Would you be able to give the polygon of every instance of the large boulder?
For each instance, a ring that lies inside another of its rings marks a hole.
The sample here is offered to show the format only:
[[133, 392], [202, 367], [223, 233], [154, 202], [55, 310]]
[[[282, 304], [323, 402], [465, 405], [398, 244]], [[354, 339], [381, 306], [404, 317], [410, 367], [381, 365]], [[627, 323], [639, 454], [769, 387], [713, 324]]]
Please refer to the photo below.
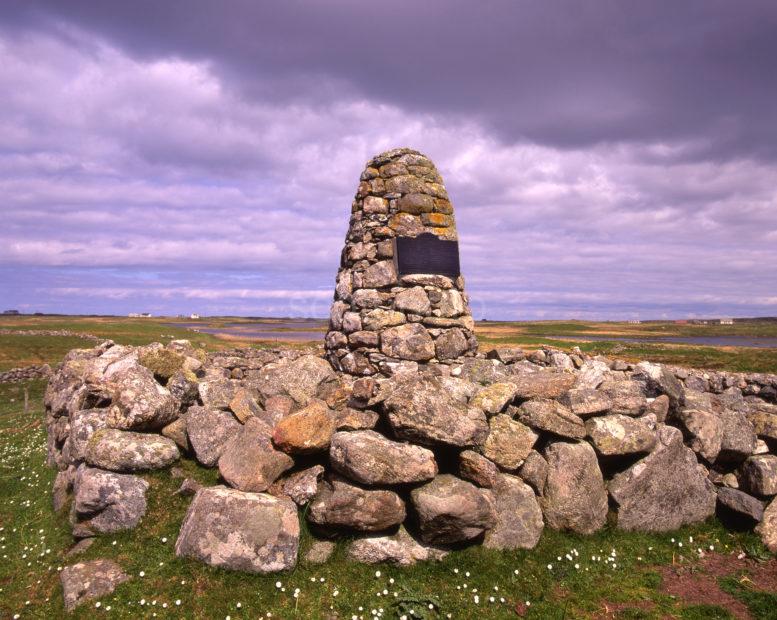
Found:
[[299, 541], [299, 524], [296, 505], [288, 499], [282, 499], [259, 493], [249, 493], [220, 486], [203, 488], [197, 492], [184, 519], [175, 547], [176, 556], [194, 558], [212, 566], [255, 573], [268, 573], [292, 569], [296, 565]]
[[70, 518], [74, 534], [78, 537], [85, 537], [97, 534], [118, 532], [136, 527], [147, 510], [146, 493], [149, 487], [149, 483], [137, 476], [106, 471], [81, 465], [78, 469], [74, 483], [74, 500], [72, 505]]
[[543, 455], [547, 463], [547, 474], [540, 501], [547, 524], [554, 529], [571, 531], [583, 534], [590, 534], [602, 528], [606, 521], [608, 506], [607, 496], [601, 471], [593, 448], [588, 443], [572, 443], [558, 441], [548, 444], [544, 450]]
[[677, 413], [675, 417], [689, 441], [688, 443], [692, 450], [701, 456], [709, 463], [714, 463], [720, 453], [722, 437], [722, 425], [720, 417], [713, 412], [701, 409], [687, 408]]
[[197, 406], [193, 406], [186, 412], [186, 429], [189, 440], [198, 462], [208, 467], [212, 467], [216, 465], [226, 443], [239, 431], [242, 426], [231, 412]]
[[419, 561], [438, 560], [443, 558], [448, 553], [442, 550], [419, 544], [401, 525], [396, 533], [391, 535], [377, 536], [370, 536], [354, 540], [348, 547], [347, 556], [350, 560], [367, 564], [387, 563], [399, 566], [410, 566]]
[[323, 401], [314, 400], [301, 410], [282, 419], [275, 427], [272, 438], [273, 442], [277, 447], [285, 452], [293, 454], [311, 454], [326, 451], [329, 447], [332, 436], [337, 426], [337, 416]]
[[430, 544], [451, 544], [466, 541], [480, 536], [485, 530], [494, 526], [495, 522], [494, 508], [490, 498], [487, 494], [470, 483], [448, 474], [443, 474], [426, 484], [413, 490], [411, 494], [411, 500], [418, 516], [420, 534], [423, 541]]
[[390, 357], [406, 360], [417, 361], [428, 361], [435, 356], [434, 342], [426, 328], [417, 323], [408, 323], [394, 327], [390, 327], [380, 334], [381, 352]]
[[586, 435], [586, 427], [582, 419], [556, 400], [538, 399], [525, 402], [515, 412], [517, 419], [528, 427], [549, 432], [559, 436], [574, 439], [583, 439]]
[[758, 436], [764, 439], [777, 441], [777, 405], [772, 405], [761, 401], [751, 405], [750, 411], [746, 414], [754, 429]]
[[519, 478], [505, 474], [500, 474], [490, 492], [495, 510], [495, 525], [485, 533], [484, 546], [493, 549], [530, 549], [536, 546], [540, 538], [543, 528], [543, 515], [533, 490]]
[[617, 524], [620, 529], [658, 532], [673, 530], [684, 525], [703, 521], [714, 513], [716, 497], [714, 487], [707, 477], [705, 469], [699, 465], [693, 452], [683, 444], [682, 432], [675, 428], [663, 426], [658, 429], [656, 449], [625, 471], [615, 475], [609, 485], [610, 496], [617, 506]]
[[591, 418], [585, 422], [586, 431], [598, 453], [603, 456], [616, 456], [636, 454], [650, 452], [656, 444], [656, 433], [648, 424], [641, 419], [617, 414]]
[[742, 464], [740, 471], [740, 480], [745, 489], [756, 495], [763, 496], [770, 496], [777, 495], [777, 456], [770, 454], [764, 454], [750, 457]]
[[308, 518], [313, 524], [334, 528], [344, 528], [369, 532], [383, 531], [404, 522], [406, 514], [405, 505], [399, 496], [392, 491], [364, 489], [337, 477], [320, 482], [316, 496], [309, 505]]
[[258, 372], [258, 377], [253, 382], [255, 386], [265, 398], [280, 395], [287, 395], [300, 405], [307, 405], [314, 397], [321, 383], [330, 378], [334, 377], [334, 372], [329, 362], [317, 356], [311, 355], [304, 355], [294, 359], [285, 358], [266, 365]]
[[383, 402], [389, 423], [397, 437], [426, 445], [444, 444], [459, 447], [466, 447], [481, 444], [487, 435], [488, 427], [484, 413], [480, 410], [456, 400], [445, 390], [437, 378], [414, 376], [395, 384], [393, 393]]
[[78, 606], [85, 602], [111, 594], [115, 590], [116, 586], [130, 579], [117, 563], [104, 559], [98, 559], [79, 563], [63, 568], [60, 574], [65, 610], [70, 613]]
[[157, 434], [150, 434], [110, 429], [103, 429], [94, 433], [88, 441], [86, 449], [86, 462], [91, 466], [113, 471], [127, 473], [165, 468], [177, 460], [180, 456], [179, 451], [174, 441]]
[[389, 440], [379, 433], [370, 430], [351, 432], [338, 432], [333, 435], [329, 453], [329, 461], [334, 470], [351, 479], [366, 485], [390, 485], [421, 482], [432, 479], [438, 471], [433, 452], [425, 448]]
[[483, 455], [506, 470], [514, 470], [519, 467], [527, 456], [538, 439], [538, 435], [527, 426], [520, 422], [512, 419], [507, 415], [499, 414], [489, 420], [489, 433], [483, 445]]
[[598, 387], [610, 373], [610, 368], [607, 363], [599, 360], [586, 360], [579, 369], [575, 383], [575, 388], [592, 390]]
[[225, 444], [218, 461], [218, 466], [221, 476], [229, 485], [242, 491], [255, 492], [264, 492], [283, 473], [294, 465], [293, 459], [283, 452], [274, 449], [269, 436], [270, 431], [266, 424], [257, 418], [250, 416], [242, 428]]

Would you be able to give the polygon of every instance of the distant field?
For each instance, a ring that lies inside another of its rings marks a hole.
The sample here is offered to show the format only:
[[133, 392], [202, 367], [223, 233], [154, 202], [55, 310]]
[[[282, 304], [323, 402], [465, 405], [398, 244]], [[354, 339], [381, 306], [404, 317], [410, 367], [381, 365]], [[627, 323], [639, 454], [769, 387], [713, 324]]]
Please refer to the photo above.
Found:
[[[635, 324], [570, 321], [510, 322], [477, 322], [476, 329], [482, 351], [503, 345], [521, 346], [529, 351], [545, 345], [567, 350], [577, 347], [592, 354], [601, 354], [633, 361], [646, 360], [694, 367], [747, 372], [777, 372], [777, 348], [758, 349], [741, 347], [704, 346], [650, 342], [638, 343], [576, 340], [585, 336], [606, 337], [719, 337], [777, 338], [777, 322], [759, 321], [738, 322], [733, 325], [692, 325], [669, 322]], [[188, 321], [177, 318], [133, 319], [122, 317], [0, 316], [0, 329], [26, 329], [67, 330], [89, 333], [125, 344], [135, 345], [157, 341], [166, 342], [174, 338], [187, 338], [208, 351], [241, 346], [277, 346], [277, 341], [247, 337], [246, 333], [257, 320], [240, 317], [205, 318], [198, 322], [211, 328], [224, 329], [224, 334], [215, 335], [194, 331], [173, 325]], [[0, 371], [21, 364], [57, 363], [67, 351], [76, 347], [92, 346], [89, 341], [74, 338], [58, 337], [0, 335]], [[262, 329], [271, 329], [280, 341], [295, 332], [288, 319], [261, 319]], [[323, 322], [317, 327], [307, 324], [302, 330], [317, 332], [315, 338], [285, 342], [283, 346], [303, 346], [322, 342], [325, 326]]]

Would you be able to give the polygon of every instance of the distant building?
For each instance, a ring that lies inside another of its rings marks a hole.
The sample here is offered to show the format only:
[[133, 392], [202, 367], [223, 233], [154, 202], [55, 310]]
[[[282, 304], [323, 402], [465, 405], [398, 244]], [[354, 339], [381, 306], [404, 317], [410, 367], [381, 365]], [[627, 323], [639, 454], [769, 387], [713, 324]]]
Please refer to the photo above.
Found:
[[733, 325], [735, 321], [731, 318], [721, 318], [718, 322], [722, 325]]
[[129, 313], [128, 316], [130, 318], [149, 318], [152, 316], [151, 313]]
[[191, 313], [189, 317], [191, 319], [195, 319], [193, 320], [200, 319], [200, 315], [197, 313]]
[[675, 320], [674, 323], [679, 325], [683, 325], [688, 324], [688, 320]]
[[637, 319], [633, 319], [626, 321], [630, 324], [641, 324], [641, 321]]
[[20, 313], [19, 311], [14, 309], [10, 309], [3, 312], [3, 315], [19, 315]]

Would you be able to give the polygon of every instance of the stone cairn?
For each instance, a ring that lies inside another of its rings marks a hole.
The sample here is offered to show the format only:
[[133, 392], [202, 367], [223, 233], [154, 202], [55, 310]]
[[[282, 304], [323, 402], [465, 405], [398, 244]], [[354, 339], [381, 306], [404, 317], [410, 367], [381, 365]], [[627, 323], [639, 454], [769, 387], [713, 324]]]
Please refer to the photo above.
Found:
[[[72, 350], [53, 372], [45, 396], [49, 464], [57, 470], [53, 491], [55, 510], [68, 510], [74, 537], [83, 541], [142, 525], [150, 489], [144, 472], [169, 468], [172, 476], [184, 476], [174, 465], [180, 458], [193, 459], [204, 468], [218, 468], [221, 483], [204, 487], [193, 478], [182, 479], [179, 494], [192, 498], [176, 543], [176, 554], [228, 569], [262, 573], [292, 569], [299, 559], [299, 519], [304, 517], [319, 540], [303, 552], [305, 561], [325, 561], [337, 536], [351, 537], [346, 554], [354, 561], [406, 565], [442, 557], [452, 545], [481, 544], [494, 549], [533, 548], [546, 527], [588, 535], [602, 528], [609, 519], [623, 530], [665, 532], [718, 514], [725, 523], [755, 528], [770, 551], [777, 549], [777, 375], [714, 372], [623, 361], [545, 348], [528, 354], [514, 347], [473, 354], [468, 326], [429, 327], [424, 346], [409, 345], [406, 351], [427, 350], [422, 360], [396, 354], [389, 330], [409, 325], [423, 328], [441, 307], [444, 293], [461, 287], [413, 283], [395, 286], [391, 277], [364, 287], [364, 274], [381, 262], [377, 242], [373, 259], [346, 260], [341, 273], [349, 273], [351, 302], [365, 289], [382, 302], [374, 307], [349, 306], [354, 324], [379, 309], [391, 313], [401, 295], [419, 286], [428, 300], [429, 312], [400, 310], [405, 323], [336, 331], [348, 341], [326, 351], [336, 368], [317, 350], [231, 350], [208, 355], [185, 340], [134, 347], [105, 342], [93, 348]], [[79, 563], [62, 571], [63, 589], [69, 609], [129, 577], [109, 559]], [[368, 168], [368, 182], [419, 178], [411, 175], [380, 176], [384, 166], [400, 164], [410, 171], [429, 170], [425, 184], [439, 186], [430, 164], [414, 152], [400, 150], [375, 159]], [[440, 337], [458, 328], [466, 338], [462, 357], [438, 359]], [[350, 345], [349, 337], [364, 330], [377, 335], [370, 346]], [[362, 377], [338, 369], [358, 356]], [[355, 215], [367, 204], [368, 192], [363, 187]], [[408, 194], [386, 198], [384, 207]], [[468, 316], [465, 305], [455, 319]]]
[[440, 176], [432, 162], [419, 152], [408, 149], [395, 149], [378, 155], [369, 162], [363, 172], [352, 206], [350, 223], [341, 258], [325, 344], [328, 358], [336, 369], [356, 375], [389, 374], [399, 371], [416, 371], [418, 362], [448, 361], [467, 355], [474, 355], [477, 350], [474, 328], [462, 277], [420, 272], [399, 275], [396, 239], [431, 235], [441, 240], [458, 241], [452, 206]]

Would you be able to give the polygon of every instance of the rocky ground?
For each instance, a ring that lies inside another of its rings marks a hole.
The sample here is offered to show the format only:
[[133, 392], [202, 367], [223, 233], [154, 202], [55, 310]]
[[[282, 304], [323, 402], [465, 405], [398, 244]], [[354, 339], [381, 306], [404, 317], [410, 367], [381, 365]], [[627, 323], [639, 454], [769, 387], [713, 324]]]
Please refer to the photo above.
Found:
[[[190, 460], [218, 471], [218, 484], [202, 486], [192, 478], [183, 479], [179, 493], [193, 496], [175, 543], [176, 554], [228, 569], [259, 573], [292, 569], [298, 562], [301, 525], [320, 540], [307, 551], [311, 560], [325, 561], [334, 538], [351, 537], [346, 556], [358, 562], [404, 565], [441, 558], [462, 545], [480, 544], [491, 549], [529, 549], [537, 545], [545, 527], [590, 536], [608, 523], [626, 531], [665, 532], [699, 522], [716, 513], [731, 528], [755, 528], [769, 549], [777, 551], [777, 403], [777, 376], [682, 370], [648, 363], [635, 364], [544, 349], [526, 356], [518, 349], [496, 349], [490, 355], [422, 366], [387, 376], [355, 378], [335, 371], [316, 352], [237, 350], [206, 355], [183, 340], [164, 346], [125, 347], [108, 343], [70, 353], [51, 378], [46, 395], [49, 464], [58, 470], [54, 485], [54, 507], [68, 511], [73, 535], [83, 541], [137, 527], [143, 520], [149, 501], [148, 473]], [[121, 567], [94, 565], [96, 585], [124, 579]], [[84, 567], [71, 574], [84, 583]], [[75, 601], [92, 596], [85, 590]]]

